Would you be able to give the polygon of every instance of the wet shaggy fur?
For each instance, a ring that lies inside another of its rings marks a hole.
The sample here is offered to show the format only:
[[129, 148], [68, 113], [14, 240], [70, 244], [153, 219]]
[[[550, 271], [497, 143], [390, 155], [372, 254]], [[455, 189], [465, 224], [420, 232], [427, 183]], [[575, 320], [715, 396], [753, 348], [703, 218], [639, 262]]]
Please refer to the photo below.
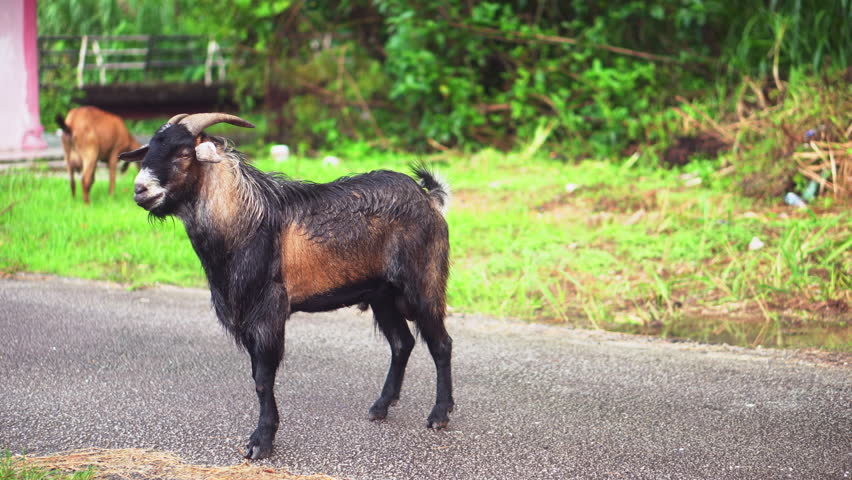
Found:
[[[260, 406], [259, 422], [247, 446], [246, 457], [261, 458], [270, 455], [279, 419], [273, 392], [274, 378], [283, 353], [285, 322], [294, 311], [319, 312], [357, 304], [371, 307], [379, 329], [385, 334], [391, 348], [391, 364], [382, 392], [370, 410], [370, 420], [384, 419], [399, 396], [407, 361], [415, 342], [406, 320], [413, 322], [434, 358], [437, 374], [436, 403], [426, 422], [429, 428], [445, 428], [454, 404], [450, 368], [452, 341], [444, 326], [449, 247], [447, 225], [440, 210], [447, 202], [448, 188], [422, 166], [414, 168], [416, 179], [393, 171], [376, 171], [322, 184], [293, 181], [280, 174], [266, 175], [253, 167], [223, 139], [202, 134], [194, 138], [180, 125], [160, 129], [151, 140], [142, 164], [168, 191], [163, 202], [149, 212], [156, 217], [174, 215], [182, 220], [206, 274], [216, 315], [240, 346], [249, 352]], [[212, 164], [195, 158], [193, 147], [204, 142], [215, 144], [218, 161]], [[137, 184], [137, 202], [144, 204], [145, 189]]]

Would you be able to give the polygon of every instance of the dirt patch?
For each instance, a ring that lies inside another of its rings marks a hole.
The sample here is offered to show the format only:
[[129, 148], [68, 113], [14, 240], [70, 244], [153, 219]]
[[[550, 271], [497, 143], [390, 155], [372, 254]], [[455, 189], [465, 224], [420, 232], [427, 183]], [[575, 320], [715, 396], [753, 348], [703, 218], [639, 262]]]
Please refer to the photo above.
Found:
[[814, 349], [807, 349], [796, 352], [795, 357], [809, 363], [827, 366], [837, 367], [852, 368], [852, 353], [848, 352], [831, 352]]
[[[631, 213], [641, 210], [649, 211], [656, 210], [658, 205], [656, 190], [637, 192], [612, 191], [608, 194], [602, 195], [595, 195], [605, 189], [612, 190], [611, 187], [600, 184], [580, 187], [577, 192], [563, 192], [551, 199], [532, 208], [537, 212], [542, 213], [556, 212], [569, 205], [575, 205], [590, 209], [594, 212]], [[592, 205], [584, 205], [590, 200]]]
[[[452, 195], [450, 201], [450, 209], [456, 209], [483, 212], [501, 209], [508, 199], [511, 198], [511, 194], [506, 192], [498, 194], [494, 193], [487, 193], [478, 189], [457, 189], [452, 191]], [[498, 195], [496, 201], [494, 195]]]
[[657, 192], [653, 190], [649, 191], [624, 193], [612, 196], [601, 196], [595, 202], [593, 209], [596, 212], [609, 212], [628, 213], [640, 210], [651, 211], [657, 209]]
[[794, 177], [795, 173], [795, 168], [790, 168], [785, 171], [777, 173], [765, 172], [755, 173], [747, 176], [741, 180], [739, 184], [740, 190], [745, 196], [754, 198], [769, 199], [779, 199], [783, 198], [784, 194], [795, 189]]
[[554, 198], [532, 208], [539, 213], [545, 213], [556, 209], [568, 204], [572, 201], [572, 197], [575, 197], [573, 193], [564, 192], [560, 194]]
[[93, 466], [95, 479], [109, 479], [166, 480], [288, 480], [335, 480], [332, 476], [320, 475], [294, 475], [282, 470], [252, 464], [247, 461], [233, 466], [217, 466], [195, 465], [184, 463], [182, 459], [172, 453], [143, 449], [84, 449], [51, 455], [35, 457], [15, 457], [14, 459], [27, 465], [70, 472], [81, 471]]
[[662, 164], [668, 168], [675, 166], [682, 166], [688, 164], [692, 157], [699, 155], [710, 158], [714, 158], [722, 151], [726, 151], [730, 149], [730, 144], [720, 139], [717, 135], [710, 132], [702, 132], [696, 135], [692, 135], [682, 136], [677, 138], [674, 145], [669, 146], [664, 152], [661, 158]]

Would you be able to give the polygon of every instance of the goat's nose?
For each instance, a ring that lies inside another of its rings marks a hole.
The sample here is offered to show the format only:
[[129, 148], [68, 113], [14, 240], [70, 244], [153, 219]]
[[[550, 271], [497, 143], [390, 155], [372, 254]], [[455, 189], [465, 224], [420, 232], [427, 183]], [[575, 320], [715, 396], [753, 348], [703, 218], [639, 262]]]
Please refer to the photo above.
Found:
[[137, 195], [147, 192], [147, 188], [148, 187], [143, 184], [135, 184], [134, 193]]

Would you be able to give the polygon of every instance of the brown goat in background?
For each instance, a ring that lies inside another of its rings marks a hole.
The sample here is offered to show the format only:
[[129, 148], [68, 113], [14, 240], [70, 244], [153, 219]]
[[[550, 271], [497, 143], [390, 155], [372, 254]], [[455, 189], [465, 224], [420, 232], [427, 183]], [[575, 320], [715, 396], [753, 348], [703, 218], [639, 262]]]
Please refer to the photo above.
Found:
[[[94, 180], [97, 161], [108, 162], [110, 180], [109, 195], [114, 194], [116, 170], [119, 153], [139, 148], [140, 144], [130, 133], [119, 116], [91, 106], [85, 106], [70, 110], [64, 119], [60, 115], [56, 115], [56, 120], [62, 130], [61, 138], [64, 151], [64, 160], [69, 174], [72, 197], [76, 197], [76, 189], [74, 173], [82, 171], [81, 178], [84, 202], [88, 204], [90, 191]], [[122, 166], [122, 172], [126, 171], [127, 163]]]

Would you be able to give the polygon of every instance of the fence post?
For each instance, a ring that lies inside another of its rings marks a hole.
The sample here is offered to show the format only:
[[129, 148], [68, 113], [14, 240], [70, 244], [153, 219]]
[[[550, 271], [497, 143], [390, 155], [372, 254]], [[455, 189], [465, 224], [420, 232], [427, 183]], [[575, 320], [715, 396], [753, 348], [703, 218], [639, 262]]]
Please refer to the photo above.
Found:
[[215, 51], [216, 45], [215, 40], [209, 38], [207, 48], [207, 53], [205, 61], [205, 75], [204, 80], [205, 86], [209, 86], [212, 82], [212, 71], [213, 56]]
[[99, 79], [100, 85], [104, 85], [106, 82], [105, 71], [103, 57], [100, 50], [99, 41], [94, 39], [93, 44], [93, 52], [96, 57], [96, 64], [99, 68]]
[[82, 39], [79, 56], [77, 70], [77, 84], [78, 88], [82, 88], [84, 85], [84, 77], [85, 61], [87, 53], [88, 41], [88, 36], [84, 35]]
[[146, 44], [146, 50], [144, 70], [144, 77], [147, 82], [149, 74], [150, 68], [150, 64], [154, 54], [156, 39], [156, 35], [151, 35], [147, 37]]
[[224, 82], [226, 74], [226, 64], [225, 59], [220, 46], [216, 42], [217, 56], [217, 64], [219, 68], [218, 71], [218, 80], [220, 83]]

